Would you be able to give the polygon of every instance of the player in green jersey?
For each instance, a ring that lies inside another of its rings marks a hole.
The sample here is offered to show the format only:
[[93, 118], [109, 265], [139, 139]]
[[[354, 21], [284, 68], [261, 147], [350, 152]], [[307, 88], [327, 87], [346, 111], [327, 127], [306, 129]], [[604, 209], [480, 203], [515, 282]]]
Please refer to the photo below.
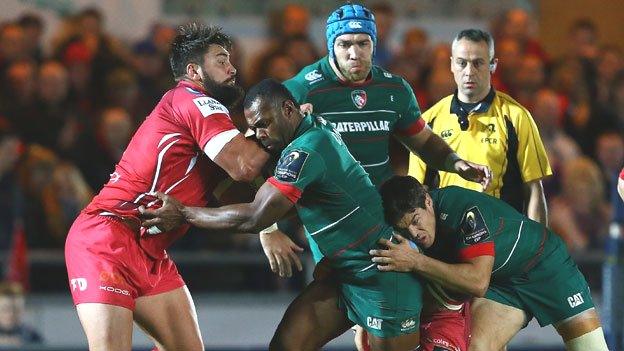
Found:
[[388, 248], [371, 250], [380, 271], [414, 272], [423, 277], [461, 295], [477, 297], [472, 303], [472, 336], [470, 350], [498, 350], [503, 348], [519, 330], [535, 317], [541, 326], [552, 324], [563, 338], [567, 350], [600, 351], [608, 350], [599, 319], [594, 307], [587, 282], [570, 256], [561, 238], [542, 225], [521, 214], [505, 202], [485, 194], [454, 186], [428, 191], [415, 178], [395, 176], [381, 187], [386, 220], [425, 249], [422, 253], [411, 248], [403, 237], [397, 237], [398, 244], [383, 239], [379, 242]]
[[[313, 107], [314, 112], [330, 122], [340, 134], [354, 158], [359, 161], [377, 187], [394, 174], [389, 159], [389, 144], [391, 137], [396, 138], [411, 151], [419, 155], [429, 166], [439, 170], [448, 170], [466, 179], [474, 179], [474, 171], [487, 173], [482, 185], [486, 188], [490, 179], [489, 168], [464, 161], [451, 151], [445, 142], [428, 127], [420, 116], [420, 110], [412, 89], [404, 79], [372, 64], [377, 38], [374, 14], [365, 7], [355, 4], [345, 4], [331, 13], [327, 20], [326, 32], [328, 55], [312, 65], [306, 67], [294, 77], [284, 83], [299, 104], [310, 103]], [[262, 236], [263, 247], [270, 261], [278, 259], [282, 262], [289, 262], [291, 257], [296, 255], [293, 250], [294, 245], [281, 232]], [[306, 232], [311, 251], [316, 263], [323, 257], [312, 237]]]
[[[186, 222], [209, 230], [235, 232], [256, 232], [281, 218], [294, 207], [306, 228], [315, 239], [333, 271], [338, 283], [320, 280], [311, 283], [290, 306], [271, 344], [271, 350], [315, 350], [342, 333], [355, 323], [364, 326], [371, 336], [370, 341], [374, 350], [413, 350], [419, 346], [419, 318], [422, 305], [420, 280], [415, 275], [407, 273], [379, 273], [370, 262], [369, 250], [376, 247], [378, 240], [392, 238], [393, 231], [384, 221], [380, 195], [365, 171], [349, 152], [339, 134], [322, 117], [302, 116], [299, 106], [286, 88], [273, 80], [266, 80], [251, 88], [245, 100], [245, 115], [251, 129], [266, 149], [280, 156], [274, 175], [261, 186], [252, 203], [231, 205], [218, 208], [187, 208], [165, 194], [156, 194], [164, 202], [158, 210], [142, 210], [145, 227], [157, 226], [163, 233]], [[483, 181], [485, 174], [475, 169], [472, 174], [475, 181]]]

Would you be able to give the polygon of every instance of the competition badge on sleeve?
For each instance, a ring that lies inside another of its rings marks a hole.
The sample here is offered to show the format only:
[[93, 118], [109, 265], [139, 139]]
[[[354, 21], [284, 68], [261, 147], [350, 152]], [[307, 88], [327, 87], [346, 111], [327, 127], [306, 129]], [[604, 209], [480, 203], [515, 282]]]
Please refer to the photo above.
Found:
[[487, 240], [490, 238], [489, 231], [481, 214], [478, 208], [476, 206], [469, 209], [464, 215], [460, 224], [460, 230], [462, 234], [464, 243], [466, 245], [473, 245]]
[[306, 152], [298, 150], [294, 150], [289, 152], [280, 158], [276, 167], [275, 178], [281, 181], [288, 182], [295, 182], [298, 180], [304, 164], [309, 154]]

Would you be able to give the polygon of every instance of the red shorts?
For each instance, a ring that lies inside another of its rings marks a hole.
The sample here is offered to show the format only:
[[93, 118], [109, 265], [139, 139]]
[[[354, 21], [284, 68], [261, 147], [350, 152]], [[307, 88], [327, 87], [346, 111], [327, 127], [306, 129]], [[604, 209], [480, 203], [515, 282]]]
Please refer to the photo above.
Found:
[[458, 311], [453, 311], [449, 310], [439, 311], [427, 316], [421, 316], [421, 324], [420, 328], [421, 336], [421, 351], [467, 351], [470, 339], [470, 325], [469, 304], [465, 302], [463, 308]]
[[75, 305], [82, 303], [101, 303], [119, 306], [134, 310], [137, 297], [159, 294], [179, 288], [186, 285], [171, 258], [155, 259], [148, 256], [140, 247], [138, 241], [138, 233], [133, 230], [118, 217], [89, 214], [82, 212], [75, 221], [70, 229], [65, 246], [65, 257], [68, 274], [70, 291]]

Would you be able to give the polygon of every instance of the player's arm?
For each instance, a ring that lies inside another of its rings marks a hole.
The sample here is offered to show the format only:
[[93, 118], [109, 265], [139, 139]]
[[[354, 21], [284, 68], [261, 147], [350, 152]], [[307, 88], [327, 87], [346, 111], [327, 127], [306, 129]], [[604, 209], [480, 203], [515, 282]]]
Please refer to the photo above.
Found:
[[380, 243], [388, 248], [369, 251], [373, 258], [373, 262], [378, 263], [378, 270], [385, 271], [414, 272], [425, 278], [433, 281], [448, 289], [465, 294], [478, 297], [483, 297], [490, 283], [491, 273], [494, 262], [494, 256], [488, 255], [481, 255], [464, 259], [464, 262], [451, 264], [426, 256], [417, 249], [411, 247], [408, 241], [400, 236], [396, 235], [397, 243], [382, 239]]
[[274, 223], [288, 212], [294, 206], [293, 202], [269, 182], [265, 182], [258, 191], [253, 201], [249, 203], [234, 204], [217, 208], [208, 208], [184, 206], [172, 197], [159, 192], [155, 195], [164, 202], [160, 209], [141, 209], [144, 227], [156, 226], [162, 231], [169, 231], [184, 223], [188, 223], [197, 227], [213, 231], [257, 233]]
[[417, 133], [410, 135], [400, 134], [396, 134], [397, 139], [407, 147], [412, 152], [418, 154], [421, 159], [427, 164], [439, 170], [456, 173], [465, 179], [481, 183], [484, 189], [488, 186], [491, 179], [491, 173], [489, 167], [472, 163], [464, 160], [455, 153], [444, 140], [434, 133], [428, 126], [423, 124], [422, 129]]
[[269, 154], [252, 138], [245, 138], [243, 134], [238, 133], [230, 141], [223, 145], [219, 152], [212, 158], [215, 163], [227, 172], [230, 177], [236, 181], [241, 181], [250, 182], [260, 175], [263, 168], [269, 158]]
[[524, 202], [527, 206], [525, 213], [529, 218], [548, 227], [547, 206], [542, 183], [541, 179], [523, 183], [524, 197]]

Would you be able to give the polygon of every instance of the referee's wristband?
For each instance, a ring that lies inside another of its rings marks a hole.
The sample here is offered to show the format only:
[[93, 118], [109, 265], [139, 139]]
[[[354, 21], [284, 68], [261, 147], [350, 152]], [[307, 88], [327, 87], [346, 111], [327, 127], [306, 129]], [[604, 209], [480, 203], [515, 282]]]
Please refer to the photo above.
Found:
[[274, 231], [278, 230], [278, 228], [277, 223], [275, 223], [270, 226], [260, 231], [260, 234], [265, 234], [270, 233]]
[[450, 152], [447, 156], [444, 162], [444, 167], [446, 171], [451, 172], [455, 172], [455, 163], [462, 159], [454, 152]]

